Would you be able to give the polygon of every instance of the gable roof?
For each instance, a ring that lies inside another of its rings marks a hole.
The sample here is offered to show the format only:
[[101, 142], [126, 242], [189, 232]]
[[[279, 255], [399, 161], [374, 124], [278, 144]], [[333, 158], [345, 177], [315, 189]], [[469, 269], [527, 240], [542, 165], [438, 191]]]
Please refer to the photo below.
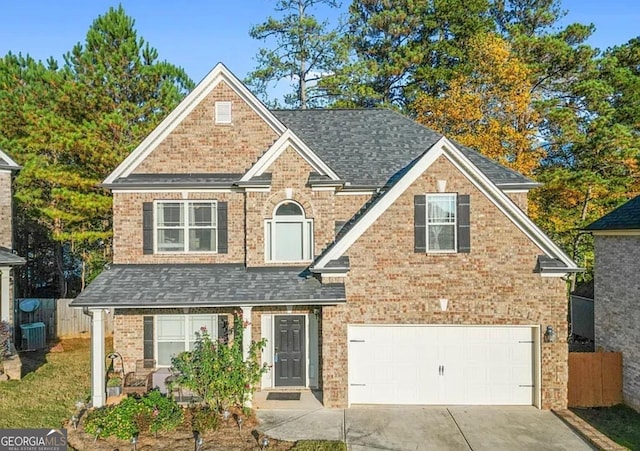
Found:
[[286, 129], [282, 124], [244, 85], [241, 81], [226, 68], [222, 63], [218, 63], [200, 83], [180, 103], [132, 152], [104, 181], [104, 185], [109, 185], [119, 178], [128, 176], [188, 115], [220, 82], [224, 81], [240, 97], [280, 136]]
[[594, 222], [584, 229], [588, 231], [613, 230], [631, 230], [640, 229], [640, 196], [637, 196]]
[[7, 170], [16, 171], [20, 169], [21, 167], [12, 159], [4, 152], [0, 149], [0, 170]]
[[444, 156], [456, 167], [545, 254], [544, 265], [539, 265], [539, 269], [542, 274], [554, 275], [583, 271], [554, 242], [541, 231], [525, 213], [475, 165], [467, 158], [465, 154], [446, 138], [442, 137], [432, 146], [424, 151], [419, 157], [406, 167], [385, 192], [381, 193], [365, 206], [341, 232], [336, 241], [317, 257], [310, 270], [321, 273], [330, 268], [333, 262], [343, 257], [349, 248], [400, 196], [438, 157]]
[[271, 165], [288, 147], [292, 147], [318, 174], [323, 176], [327, 176], [330, 181], [338, 181], [340, 180], [336, 173], [315, 153], [298, 137], [290, 130], [286, 130], [280, 137], [257, 161], [244, 175], [240, 181], [246, 182], [256, 177], [260, 177]]
[[[345, 181], [354, 186], [375, 187], [383, 187], [389, 183], [390, 179], [439, 140], [442, 135], [398, 113], [388, 109], [315, 109], [310, 110], [273, 110], [273, 114], [310, 148]], [[540, 185], [530, 179], [497, 163], [469, 148], [455, 144], [494, 184], [503, 189], [527, 189]]]

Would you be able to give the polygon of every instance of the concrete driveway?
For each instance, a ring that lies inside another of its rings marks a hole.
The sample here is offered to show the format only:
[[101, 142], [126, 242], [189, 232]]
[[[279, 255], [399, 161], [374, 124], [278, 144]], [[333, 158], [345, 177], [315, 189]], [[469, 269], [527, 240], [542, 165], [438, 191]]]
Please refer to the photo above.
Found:
[[305, 439], [345, 440], [349, 449], [354, 451], [373, 450], [537, 450], [567, 450], [576, 451], [593, 449], [552, 413], [531, 407], [459, 406], [442, 407], [438, 406], [363, 406], [346, 409], [284, 410], [257, 410], [261, 423], [258, 430], [274, 438], [295, 441]]

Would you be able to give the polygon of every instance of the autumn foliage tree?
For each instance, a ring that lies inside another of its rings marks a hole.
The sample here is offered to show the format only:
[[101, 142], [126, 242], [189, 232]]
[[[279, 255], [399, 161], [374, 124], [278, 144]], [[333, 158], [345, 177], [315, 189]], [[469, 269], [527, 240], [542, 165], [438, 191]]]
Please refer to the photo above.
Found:
[[530, 73], [526, 65], [513, 54], [508, 43], [495, 34], [480, 34], [468, 40], [468, 74], [461, 73], [450, 82], [449, 89], [443, 94], [432, 96], [425, 92], [419, 95], [411, 108], [416, 114], [419, 122], [452, 138], [515, 170], [530, 176], [538, 166], [542, 155], [541, 148], [536, 145], [537, 113], [532, 107]]

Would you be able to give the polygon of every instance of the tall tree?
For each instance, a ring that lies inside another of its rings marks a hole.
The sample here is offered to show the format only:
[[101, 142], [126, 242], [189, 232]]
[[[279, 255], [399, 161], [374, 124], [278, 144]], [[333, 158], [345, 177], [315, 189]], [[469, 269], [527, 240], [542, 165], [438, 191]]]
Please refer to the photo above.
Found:
[[604, 53], [577, 82], [570, 85], [564, 107], [555, 109], [550, 117], [555, 129], [556, 142], [548, 148], [548, 154], [538, 177], [546, 185], [534, 193], [537, 220], [584, 265], [590, 268], [593, 262], [593, 252], [591, 238], [579, 232], [586, 225], [640, 192], [640, 111], [638, 95], [640, 87], [640, 40], [636, 38], [624, 45], [612, 48]]
[[338, 8], [337, 0], [278, 0], [275, 9], [280, 14], [279, 18], [270, 17], [263, 23], [252, 28], [249, 33], [252, 38], [262, 40], [273, 40], [275, 44], [273, 49], [261, 48], [257, 56], [258, 67], [248, 75], [246, 82], [266, 101], [269, 84], [287, 80], [295, 87], [294, 93], [285, 94], [285, 103], [290, 107], [303, 109], [323, 104], [323, 93], [317, 90], [317, 83], [325, 76], [333, 72], [346, 60], [347, 52], [337, 28], [331, 29], [327, 20], [318, 21], [311, 11], [319, 6]]
[[445, 95], [433, 96], [426, 93], [419, 94], [411, 109], [416, 112], [418, 121], [464, 144], [517, 171], [531, 176], [538, 167], [542, 154], [541, 149], [535, 145], [537, 134], [537, 115], [531, 104], [530, 72], [526, 65], [513, 54], [508, 43], [495, 34], [479, 34], [468, 41], [468, 58], [466, 62], [470, 67], [469, 73], [456, 76], [450, 83], [450, 87]]
[[393, 105], [404, 108], [411, 104], [418, 92], [426, 92], [436, 95], [446, 90], [451, 79], [465, 68], [466, 48], [465, 42], [477, 33], [491, 31], [494, 27], [489, 12], [489, 0], [354, 0], [349, 9], [349, 33], [347, 37], [353, 50], [353, 61], [324, 82], [327, 91], [335, 95], [339, 104], [361, 106]]
[[[183, 70], [165, 62], [157, 61], [157, 52], [136, 35], [133, 19], [120, 7], [113, 8], [95, 20], [89, 29], [85, 43], [76, 45], [65, 57], [65, 65], [60, 69], [52, 60], [48, 66], [33, 62], [32, 58], [9, 55], [0, 63], [0, 86], [8, 91], [0, 98], [0, 118], [8, 119], [0, 121], [0, 144], [10, 151], [23, 166], [16, 180], [16, 194], [21, 222], [39, 224], [49, 234], [54, 250], [52, 254], [58, 276], [58, 296], [64, 296], [83, 287], [85, 283], [99, 273], [104, 262], [110, 258], [111, 228], [111, 198], [98, 184], [167, 113], [173, 109], [193, 84]], [[66, 287], [69, 280], [78, 280], [78, 286]]]

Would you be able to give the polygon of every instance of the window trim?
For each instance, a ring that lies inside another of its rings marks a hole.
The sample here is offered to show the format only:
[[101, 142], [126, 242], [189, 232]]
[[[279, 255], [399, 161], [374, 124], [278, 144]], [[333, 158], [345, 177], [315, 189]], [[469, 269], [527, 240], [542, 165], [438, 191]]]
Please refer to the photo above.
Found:
[[[219, 245], [218, 240], [219, 225], [218, 222], [218, 201], [213, 199], [162, 199], [153, 201], [153, 253], [163, 255], [201, 254], [217, 254]], [[170, 204], [168, 203], [182, 204], [183, 223], [182, 227], [159, 227], [158, 220], [158, 206], [162, 204]], [[189, 226], [189, 210], [190, 204], [201, 203], [211, 204], [212, 208], [212, 221], [215, 221], [215, 225], [210, 227], [198, 226]], [[189, 250], [189, 232], [192, 230], [200, 230], [202, 229], [212, 229], [215, 236], [215, 249], [203, 251], [195, 251]], [[173, 251], [159, 250], [158, 245], [158, 233], [159, 229], [183, 230], [184, 237], [182, 250]]]
[[158, 319], [162, 317], [164, 318], [171, 317], [182, 317], [182, 321], [184, 321], [184, 328], [185, 332], [184, 337], [184, 351], [188, 351], [188, 344], [191, 342], [188, 327], [189, 318], [195, 316], [206, 316], [211, 317], [215, 330], [208, 332], [214, 341], [217, 340], [218, 332], [217, 328], [218, 326], [218, 314], [210, 314], [206, 313], [202, 314], [182, 314], [174, 313], [176, 314], [158, 315], [153, 315], [154, 321], [154, 326], [153, 324], [154, 332], [153, 336], [154, 354], [157, 368], [167, 368], [171, 366], [171, 364], [168, 365], [159, 363], [159, 359], [158, 344], [162, 342], [175, 343], [171, 341], [158, 341], [158, 334], [159, 330], [158, 323]]
[[[264, 220], [264, 248], [265, 262], [270, 263], [307, 263], [312, 261], [314, 257], [314, 229], [313, 218], [307, 218], [305, 210], [300, 203], [292, 200], [286, 200], [279, 203], [274, 207], [271, 219]], [[277, 223], [297, 223], [302, 225], [302, 260], [281, 260], [275, 259], [275, 250], [277, 242], [277, 237], [275, 231]], [[280, 206], [287, 203], [293, 203], [299, 207], [302, 214], [297, 216], [291, 216], [285, 215], [277, 216], [276, 213]]]
[[[458, 197], [457, 193], [427, 193], [425, 196], [425, 215], [426, 253], [441, 254], [447, 254], [458, 253], [458, 223], [459, 221], [457, 208], [458, 202]], [[435, 199], [437, 198], [453, 198], [454, 206], [453, 212], [454, 218], [454, 222], [429, 222], [429, 203], [431, 199]], [[433, 226], [448, 226], [453, 227], [453, 249], [432, 249], [428, 246], [430, 242], [429, 237], [429, 229]]]
[[[222, 125], [231, 125], [233, 121], [232, 110], [232, 101], [216, 101], [214, 108], [214, 123]], [[222, 110], [218, 109], [224, 107], [229, 110], [224, 111], [225, 115], [229, 114], [228, 115], [228, 121], [225, 117], [224, 119], [220, 118]]]

